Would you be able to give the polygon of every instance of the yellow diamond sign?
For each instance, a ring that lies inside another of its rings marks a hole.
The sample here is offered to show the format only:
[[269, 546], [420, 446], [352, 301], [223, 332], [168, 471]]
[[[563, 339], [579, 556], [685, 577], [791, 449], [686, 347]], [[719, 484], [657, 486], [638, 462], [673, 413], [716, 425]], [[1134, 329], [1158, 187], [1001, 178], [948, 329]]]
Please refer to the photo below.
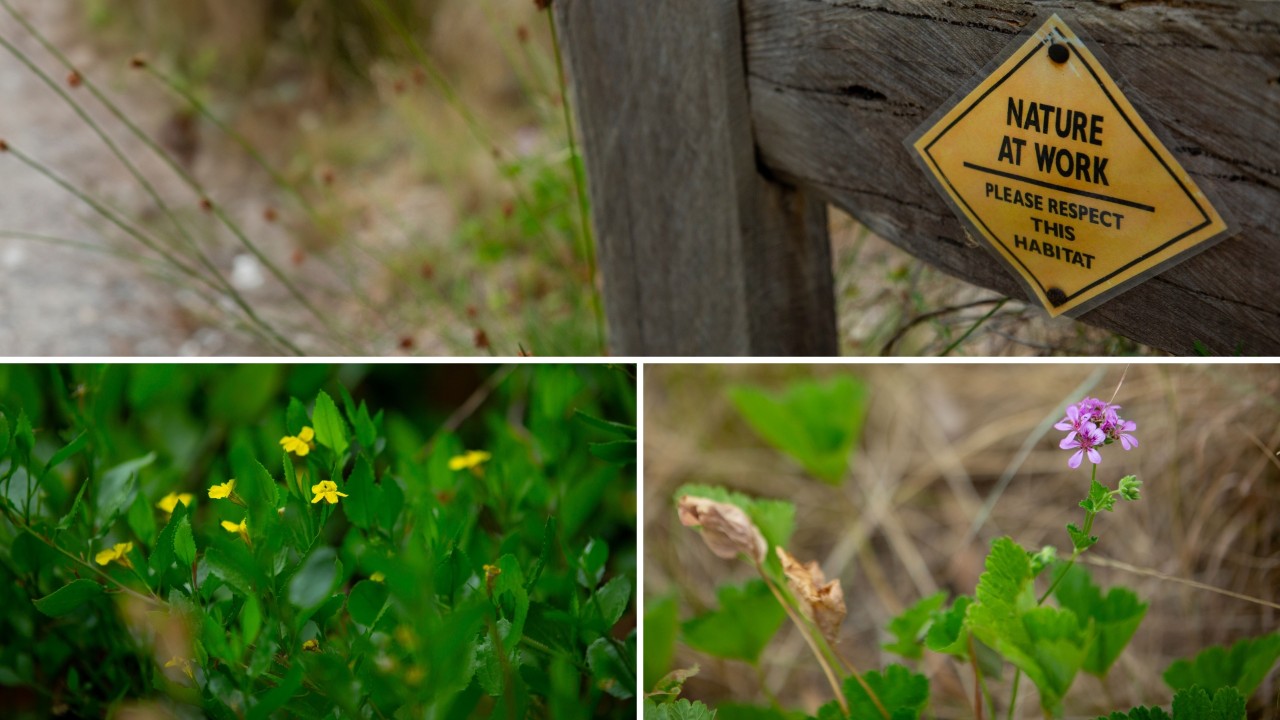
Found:
[[1223, 238], [1228, 225], [1145, 122], [1083, 40], [1056, 13], [985, 72], [975, 87], [939, 111], [909, 141], [938, 187], [970, 229], [1003, 259], [1052, 315], [1081, 312]]

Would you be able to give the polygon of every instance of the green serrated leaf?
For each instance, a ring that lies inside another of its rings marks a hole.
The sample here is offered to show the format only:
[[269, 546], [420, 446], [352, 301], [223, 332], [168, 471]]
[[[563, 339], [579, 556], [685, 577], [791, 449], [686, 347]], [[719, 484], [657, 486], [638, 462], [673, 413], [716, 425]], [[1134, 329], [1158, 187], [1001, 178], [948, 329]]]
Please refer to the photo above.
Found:
[[1037, 606], [1030, 560], [1026, 551], [1009, 538], [1003, 537], [994, 542], [975, 593], [976, 601], [969, 607], [967, 618], [972, 633], [1024, 672], [1039, 688], [1042, 707], [1049, 712], [1056, 712], [1082, 663], [1093, 634], [1092, 626], [1082, 627], [1075, 614], [1069, 611]]
[[1107, 487], [1095, 479], [1091, 481], [1091, 486], [1088, 496], [1078, 505], [1086, 510], [1095, 513], [1105, 511], [1109, 512], [1112, 511], [1116, 502], [1116, 498]]
[[159, 579], [163, 580], [165, 574], [173, 564], [175, 557], [174, 549], [176, 532], [180, 523], [188, 516], [190, 509], [178, 502], [168, 522], [157, 537], [147, 564], [151, 572], [157, 575]]
[[1098, 720], [1171, 720], [1170, 716], [1162, 709], [1158, 707], [1149, 707], [1141, 706], [1131, 709], [1128, 713], [1114, 712], [1108, 716], [1096, 718]]
[[751, 427], [773, 446], [790, 456], [812, 475], [831, 484], [839, 484], [846, 476], [850, 456], [860, 435], [869, 394], [866, 386], [860, 380], [847, 376], [837, 376], [824, 381], [802, 380], [794, 382], [779, 394], [771, 394], [754, 387], [740, 386], [729, 390], [730, 398]]
[[312, 420], [317, 443], [333, 450], [340, 458], [349, 446], [346, 424], [333, 401], [323, 390], [317, 394]]
[[683, 699], [670, 703], [658, 704], [649, 698], [644, 700], [644, 720], [715, 720], [717, 714], [701, 702], [691, 702]]
[[1075, 549], [1082, 551], [1096, 544], [1100, 538], [1089, 535], [1082, 531], [1079, 527], [1073, 523], [1067, 525], [1067, 529]]
[[[925, 677], [901, 665], [891, 664], [883, 672], [871, 671], [863, 674], [863, 680], [872, 691], [892, 720], [918, 720], [928, 700], [929, 683]], [[845, 680], [844, 692], [849, 708], [848, 718], [865, 718], [869, 720], [883, 717], [880, 708], [854, 676]], [[833, 701], [819, 709], [818, 720], [840, 720], [846, 717], [838, 704]]]
[[1233, 687], [1222, 687], [1211, 695], [1204, 688], [1194, 685], [1176, 692], [1172, 704], [1173, 720], [1246, 720], [1246, 697]]
[[761, 653], [785, 619], [785, 611], [762, 580], [751, 580], [742, 586], [722, 585], [717, 592], [719, 607], [683, 623], [682, 629], [686, 643], [693, 648], [718, 657], [742, 660], [753, 664], [758, 662]]
[[1082, 625], [1092, 620], [1097, 632], [1086, 656], [1083, 669], [1093, 675], [1103, 677], [1133, 636], [1145, 615], [1148, 605], [1139, 601], [1138, 597], [1126, 588], [1112, 587], [1104, 598], [1098, 586], [1094, 585], [1087, 570], [1077, 564], [1056, 570], [1055, 577], [1062, 576], [1053, 594], [1061, 606], [1075, 613]]
[[1280, 657], [1280, 633], [1272, 633], [1267, 635], [1239, 641], [1228, 648], [1221, 646], [1213, 646], [1202, 651], [1190, 660], [1183, 659], [1173, 662], [1163, 674], [1164, 681], [1176, 691], [1196, 685], [1208, 692], [1214, 692], [1223, 687], [1235, 687], [1246, 697], [1252, 695]]
[[103, 586], [93, 580], [85, 579], [78, 579], [42, 598], [34, 600], [33, 604], [41, 613], [54, 617], [58, 617], [71, 613], [84, 604], [103, 593]]
[[940, 592], [933, 595], [923, 598], [890, 621], [886, 629], [895, 637], [895, 642], [883, 644], [882, 648], [908, 659], [920, 659], [922, 655], [922, 641], [935, 613], [946, 601], [946, 592]]
[[[795, 509], [794, 504], [786, 501], [753, 498], [744, 494], [716, 486], [688, 484], [679, 488], [674, 495], [676, 501], [685, 496], [703, 497], [716, 501], [734, 504], [745, 511], [771, 546], [787, 546], [794, 527]], [[771, 559], [775, 553], [769, 551], [768, 555]]]
[[969, 606], [973, 601], [972, 597], [963, 595], [956, 598], [951, 607], [944, 611], [939, 611], [935, 613], [926, 635], [925, 644], [932, 651], [967, 659], [968, 655], [967, 633], [964, 632], [965, 617]]

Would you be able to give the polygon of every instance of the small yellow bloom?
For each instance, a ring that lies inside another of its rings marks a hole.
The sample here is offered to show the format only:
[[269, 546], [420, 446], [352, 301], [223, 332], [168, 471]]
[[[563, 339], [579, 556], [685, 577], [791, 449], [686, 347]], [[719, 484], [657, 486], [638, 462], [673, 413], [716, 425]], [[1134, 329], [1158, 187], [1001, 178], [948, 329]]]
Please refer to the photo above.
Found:
[[304, 651], [315, 652], [320, 652], [318, 640], [314, 639], [305, 640], [301, 647]]
[[164, 668], [180, 667], [183, 673], [185, 673], [191, 680], [195, 680], [192, 668], [191, 661], [187, 659], [175, 656], [172, 659], [165, 663]]
[[337, 490], [337, 485], [331, 480], [324, 480], [319, 483], [311, 487], [311, 491], [316, 495], [311, 502], [316, 503], [323, 499], [332, 504], [338, 503], [338, 497], [347, 497], [348, 495]]
[[308, 426], [303, 428], [297, 436], [285, 436], [279, 441], [281, 445], [286, 452], [291, 452], [300, 457], [305, 457], [314, 446], [312, 441], [314, 437], [314, 429]]
[[209, 497], [213, 499], [227, 499], [232, 495], [236, 482], [234, 478], [224, 483], [212, 486], [208, 492]]
[[385, 582], [385, 575], [380, 571], [376, 571], [370, 575], [369, 579], [374, 582], [383, 583]]
[[111, 562], [116, 562], [127, 567], [133, 567], [128, 555], [133, 549], [133, 542], [116, 543], [112, 548], [104, 550], [96, 554], [95, 561], [100, 565], [106, 566]]
[[485, 583], [488, 594], [492, 595], [495, 581], [502, 571], [501, 568], [495, 565], [485, 564], [483, 568], [485, 575]]
[[246, 544], [251, 544], [247, 527], [247, 517], [238, 524], [225, 520], [221, 522], [221, 526], [228, 532], [235, 533], [239, 533]]
[[425, 678], [425, 671], [419, 666], [413, 665], [405, 672], [404, 679], [408, 685], [415, 686], [419, 685]]
[[187, 493], [178, 493], [170, 492], [159, 501], [155, 506], [167, 513], [172, 514], [174, 510], [179, 502], [188, 507], [194, 498], [194, 495]]
[[454, 471], [475, 468], [491, 459], [491, 453], [484, 451], [473, 450], [465, 452], [463, 455], [455, 456], [449, 460], [449, 468]]

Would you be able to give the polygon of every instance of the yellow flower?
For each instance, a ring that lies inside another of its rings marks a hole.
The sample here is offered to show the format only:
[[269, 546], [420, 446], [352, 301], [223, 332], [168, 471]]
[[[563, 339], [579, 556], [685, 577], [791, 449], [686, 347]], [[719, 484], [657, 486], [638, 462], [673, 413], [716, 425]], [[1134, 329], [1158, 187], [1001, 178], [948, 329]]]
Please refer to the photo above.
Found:
[[314, 435], [314, 429], [309, 427], [303, 427], [297, 436], [285, 436], [279, 441], [285, 451], [294, 453], [300, 457], [305, 457], [315, 445], [312, 442]]
[[314, 639], [305, 640], [301, 647], [305, 651], [316, 652], [320, 652], [318, 640]]
[[104, 550], [96, 554], [95, 561], [100, 565], [104, 566], [114, 561], [127, 567], [133, 567], [128, 555], [133, 549], [133, 542], [116, 543], [112, 548]]
[[233, 478], [224, 483], [216, 485], [210, 488], [208, 492], [209, 497], [213, 499], [226, 499], [230, 497], [234, 490], [236, 480]]
[[235, 533], [239, 533], [241, 537], [247, 544], [251, 544], [247, 527], [247, 517], [238, 524], [225, 520], [221, 522], [221, 526], [228, 532]]
[[497, 578], [502, 572], [501, 568], [495, 565], [485, 564], [484, 563], [483, 568], [485, 575], [485, 583], [488, 594], [492, 595], [494, 584]]
[[337, 484], [330, 480], [324, 480], [317, 484], [312, 486], [311, 491], [316, 495], [311, 502], [317, 504], [322, 498], [331, 504], [337, 504], [339, 497], [347, 497], [348, 495], [337, 490]]
[[183, 672], [192, 680], [195, 680], [192, 668], [191, 661], [187, 659], [175, 656], [163, 665], [165, 668], [180, 667]]
[[376, 571], [370, 575], [369, 579], [374, 582], [383, 583], [385, 582], [385, 575], [380, 571]]
[[191, 493], [178, 493], [170, 492], [159, 501], [155, 506], [167, 513], [172, 514], [178, 503], [180, 502], [185, 506], [189, 506], [194, 497]]
[[491, 453], [484, 451], [473, 450], [465, 452], [463, 455], [455, 456], [449, 460], [449, 469], [456, 471], [466, 469], [475, 468], [487, 461], [491, 459]]

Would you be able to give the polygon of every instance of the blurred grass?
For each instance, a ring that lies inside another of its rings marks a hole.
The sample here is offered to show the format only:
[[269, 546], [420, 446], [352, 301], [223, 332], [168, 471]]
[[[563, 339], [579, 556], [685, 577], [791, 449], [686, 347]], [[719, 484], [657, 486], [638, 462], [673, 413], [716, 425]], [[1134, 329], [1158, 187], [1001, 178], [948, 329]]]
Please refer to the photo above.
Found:
[[[1105, 453], [1099, 477], [1111, 483], [1128, 472], [1144, 480], [1143, 498], [1099, 519], [1094, 531], [1102, 538], [1089, 561], [1112, 561], [1280, 603], [1280, 372], [1275, 365], [1100, 365], [1087, 364], [948, 364], [829, 366], [650, 366], [645, 382], [645, 594], [648, 601], [670, 595], [679, 598], [681, 620], [714, 605], [715, 585], [747, 578], [751, 569], [713, 557], [696, 535], [678, 524], [671, 494], [683, 483], [717, 484], [758, 496], [788, 499], [798, 506], [792, 553], [819, 561], [829, 576], [841, 578], [849, 610], [840, 647], [863, 670], [903, 660], [881, 649], [888, 619], [932, 592], [972, 593], [991, 539], [1008, 534], [1026, 547], [1071, 546], [1063, 525], [1079, 519], [1078, 502], [1087, 491], [1088, 472], [1068, 470], [1056, 430], [1037, 437], [1036, 428], [1055, 419], [1084, 383], [1089, 393], [1122, 404], [1124, 416], [1137, 421], [1141, 446], [1130, 452]], [[1160, 675], [1171, 662], [1205, 648], [1272, 631], [1280, 621], [1279, 610], [1165, 579], [1091, 562], [1087, 566], [1101, 586], [1130, 585], [1152, 608], [1106, 684], [1081, 676], [1067, 699], [1068, 717], [1094, 717], [1104, 711], [1170, 701]], [[805, 474], [754, 434], [734, 409], [726, 388], [748, 382], [777, 392], [794, 379], [856, 374], [872, 388], [866, 423], [844, 485], [835, 489]], [[812, 710], [831, 697], [799, 637], [787, 628], [766, 649], [763, 665], [767, 684], [787, 706]], [[680, 649], [676, 666], [700, 663], [704, 671], [685, 686], [687, 696], [714, 704], [725, 701], [768, 703], [751, 668]], [[927, 657], [920, 669], [932, 680], [931, 709], [938, 718], [972, 718], [967, 669], [936, 656]], [[1273, 675], [1258, 693], [1253, 718], [1280, 717], [1280, 679]], [[1001, 708], [1007, 703], [1011, 671], [990, 685]], [[1021, 716], [1030, 717], [1036, 702], [1024, 691]], [[1020, 464], [1015, 462], [1026, 442], [1032, 448]], [[1012, 480], [1002, 491], [1000, 478], [1012, 469]]]
[[[269, 268], [274, 257], [290, 265], [280, 282], [305, 285], [308, 299], [322, 305], [326, 328], [299, 322], [297, 311], [278, 307], [272, 316], [297, 334], [336, 337], [368, 354], [482, 354], [595, 355], [604, 353], [592, 248], [581, 211], [580, 162], [570, 141], [549, 23], [532, 3], [509, 0], [225, 0], [184, 0], [162, 3], [140, 0], [91, 0], [78, 8], [100, 54], [122, 60], [139, 52], [158, 85], [174, 90], [169, 120], [155, 132], [156, 141], [215, 196], [213, 207], [252, 229], [244, 241]], [[256, 252], [262, 237], [280, 236], [268, 251]], [[256, 162], [263, 166], [247, 186], [244, 171]], [[139, 227], [155, 232], [155, 218], [139, 217]]]

